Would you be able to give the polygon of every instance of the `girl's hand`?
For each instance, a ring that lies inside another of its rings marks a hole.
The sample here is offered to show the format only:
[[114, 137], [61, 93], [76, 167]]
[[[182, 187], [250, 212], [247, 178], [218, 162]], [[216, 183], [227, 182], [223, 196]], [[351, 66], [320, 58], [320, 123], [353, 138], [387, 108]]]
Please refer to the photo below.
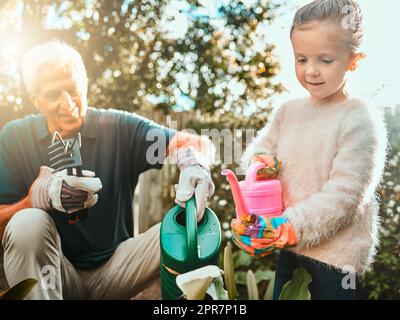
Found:
[[293, 227], [286, 217], [273, 217], [269, 218], [254, 214], [248, 214], [240, 217], [240, 219], [233, 219], [231, 223], [232, 233], [232, 240], [238, 247], [254, 256], [262, 257], [272, 253], [275, 249], [280, 248], [280, 249], [295, 246], [299, 241]]
[[253, 162], [257, 162], [257, 161], [265, 163], [267, 167], [273, 168], [275, 164], [274, 158], [272, 156], [264, 154], [259, 154], [255, 156]]
[[265, 154], [257, 154], [253, 159], [253, 163], [258, 161], [266, 164], [266, 168], [260, 170], [257, 175], [257, 180], [276, 179], [280, 171], [281, 165], [281, 161], [276, 158], [276, 156], [269, 155]]

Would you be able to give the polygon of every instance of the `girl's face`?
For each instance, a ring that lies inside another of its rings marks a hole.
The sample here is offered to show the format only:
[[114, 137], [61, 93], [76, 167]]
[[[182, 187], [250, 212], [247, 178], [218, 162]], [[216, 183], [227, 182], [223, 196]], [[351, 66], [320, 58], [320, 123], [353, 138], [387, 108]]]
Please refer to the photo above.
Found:
[[291, 37], [295, 60], [295, 68], [297, 78], [303, 87], [310, 93], [312, 101], [318, 103], [323, 104], [341, 101], [346, 97], [344, 91], [345, 77], [352, 60], [352, 56], [344, 44], [345, 30], [330, 22], [324, 22], [316, 21], [311, 22], [302, 29], [294, 29]]

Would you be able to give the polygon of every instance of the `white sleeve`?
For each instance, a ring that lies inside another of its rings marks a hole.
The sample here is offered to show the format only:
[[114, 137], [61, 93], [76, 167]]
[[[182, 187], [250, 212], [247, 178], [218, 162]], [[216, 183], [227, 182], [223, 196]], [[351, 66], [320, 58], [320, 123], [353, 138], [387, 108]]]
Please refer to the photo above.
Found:
[[279, 128], [284, 108], [283, 104], [277, 111], [275, 115], [272, 120], [266, 126], [259, 130], [256, 137], [246, 148], [242, 156], [241, 161], [241, 167], [245, 172], [250, 165], [255, 155], [260, 154], [268, 154], [275, 155], [276, 146], [278, 141], [279, 135]]
[[337, 141], [337, 149], [332, 163], [332, 167], [328, 179], [320, 191], [293, 206], [286, 209], [283, 214], [288, 218], [300, 240], [299, 246], [313, 246], [324, 240], [328, 239], [355, 219], [358, 208], [375, 199], [375, 192], [380, 182], [385, 164], [387, 143], [386, 129], [382, 117], [377, 113], [373, 115], [369, 113], [368, 108], [364, 107], [351, 111], [343, 122]]

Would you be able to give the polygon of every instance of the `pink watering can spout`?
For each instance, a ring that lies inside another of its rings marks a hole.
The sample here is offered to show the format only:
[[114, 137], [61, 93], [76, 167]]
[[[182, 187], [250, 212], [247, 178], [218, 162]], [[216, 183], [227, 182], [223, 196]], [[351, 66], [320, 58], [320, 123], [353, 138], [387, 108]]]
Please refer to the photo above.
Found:
[[226, 169], [222, 170], [221, 174], [226, 176], [231, 187], [231, 189], [236, 209], [236, 217], [237, 219], [244, 214], [246, 214], [249, 212], [247, 206], [246, 202], [245, 202], [241, 191], [239, 185], [238, 181], [234, 173], [229, 169]]

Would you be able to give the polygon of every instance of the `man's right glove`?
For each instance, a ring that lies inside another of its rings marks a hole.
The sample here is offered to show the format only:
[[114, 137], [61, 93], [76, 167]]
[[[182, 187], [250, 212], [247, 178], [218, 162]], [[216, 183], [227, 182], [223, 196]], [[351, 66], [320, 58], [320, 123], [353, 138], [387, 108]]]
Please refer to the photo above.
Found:
[[216, 150], [214, 145], [206, 136], [199, 136], [183, 132], [177, 132], [169, 144], [168, 149], [168, 153], [176, 163], [180, 171], [179, 182], [175, 187], [176, 193], [175, 202], [180, 206], [185, 207], [187, 201], [195, 196], [197, 212], [197, 221], [201, 220], [204, 214], [208, 201], [215, 191], [215, 187], [211, 175], [210, 168], [214, 163]]
[[200, 221], [204, 215], [205, 209], [211, 196], [214, 194], [215, 188], [214, 184], [212, 180], [210, 170], [200, 165], [195, 165], [183, 169], [180, 173], [179, 179], [179, 183], [175, 186], [176, 192], [176, 197], [175, 202], [181, 206], [185, 207], [187, 201], [193, 197], [193, 195], [195, 196], [197, 211], [197, 221]]
[[100, 179], [95, 177], [94, 172], [82, 170], [83, 177], [80, 177], [67, 175], [67, 170], [56, 172], [48, 166], [41, 166], [40, 171], [38, 176], [32, 184], [28, 194], [28, 205], [32, 208], [39, 208], [45, 210], [55, 209], [62, 212], [72, 213], [91, 207], [97, 203], [98, 197], [97, 193], [102, 187]]

